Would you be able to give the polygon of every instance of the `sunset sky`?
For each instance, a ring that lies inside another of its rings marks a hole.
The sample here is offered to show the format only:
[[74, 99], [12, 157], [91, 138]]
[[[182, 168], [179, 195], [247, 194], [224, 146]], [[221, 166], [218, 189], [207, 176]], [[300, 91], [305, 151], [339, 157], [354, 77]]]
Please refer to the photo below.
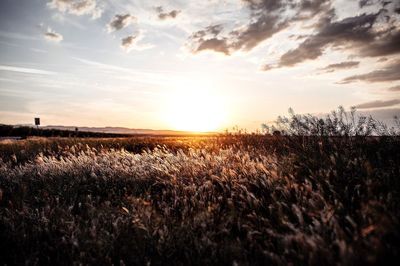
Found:
[[358, 0], [223, 0], [196, 1], [180, 0], [171, 1], [127, 0], [0, 0], [0, 123], [11, 124], [32, 123], [35, 116], [40, 116], [44, 125], [113, 126], [136, 128], [198, 130], [222, 130], [236, 125], [249, 130], [259, 129], [262, 123], [273, 121], [279, 115], [286, 114], [289, 106], [299, 113], [323, 114], [341, 105], [346, 108], [357, 106], [360, 111], [370, 111], [381, 119], [387, 119], [400, 114], [400, 1]]

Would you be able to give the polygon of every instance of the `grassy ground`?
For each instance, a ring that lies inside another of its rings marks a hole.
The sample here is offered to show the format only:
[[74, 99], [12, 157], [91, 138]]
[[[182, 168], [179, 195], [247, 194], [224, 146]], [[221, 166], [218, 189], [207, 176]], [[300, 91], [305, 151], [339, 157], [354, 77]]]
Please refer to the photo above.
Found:
[[227, 135], [216, 137], [100, 139], [38, 139], [0, 144], [0, 264], [21, 264], [62, 265], [79, 264], [166, 265], [212, 265], [216, 264], [237, 265], [375, 265], [398, 264], [400, 253], [400, 139], [398, 135], [373, 136], [369, 134], [341, 134], [299, 135], [292, 132], [291, 136]]

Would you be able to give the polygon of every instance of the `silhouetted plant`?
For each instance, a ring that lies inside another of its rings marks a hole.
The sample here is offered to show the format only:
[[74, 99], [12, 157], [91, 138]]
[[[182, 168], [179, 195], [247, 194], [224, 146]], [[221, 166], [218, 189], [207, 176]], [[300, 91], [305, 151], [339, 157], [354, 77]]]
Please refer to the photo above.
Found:
[[309, 114], [303, 115], [294, 113], [293, 109], [289, 108], [289, 117], [279, 116], [275, 124], [276, 125], [269, 126], [265, 124], [263, 126], [264, 132], [272, 134], [275, 131], [279, 131], [286, 135], [309, 136], [371, 136], [398, 135], [400, 131], [399, 121], [398, 117], [394, 117], [394, 126], [390, 127], [383, 123], [374, 119], [370, 116], [357, 115], [355, 108], [351, 108], [349, 112], [346, 112], [344, 108], [340, 106], [337, 110], [333, 111], [323, 118]]

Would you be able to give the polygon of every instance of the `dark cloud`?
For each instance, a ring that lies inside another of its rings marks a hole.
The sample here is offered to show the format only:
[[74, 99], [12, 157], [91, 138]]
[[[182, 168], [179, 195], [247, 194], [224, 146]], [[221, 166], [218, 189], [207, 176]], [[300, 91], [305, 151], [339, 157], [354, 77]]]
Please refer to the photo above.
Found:
[[379, 4], [380, 5], [383, 7], [384, 7], [392, 2], [393, 1], [381, 0], [360, 0], [359, 3], [359, 5], [361, 8], [369, 6], [374, 6]]
[[305, 39], [298, 47], [283, 54], [277, 64], [273, 66], [263, 67], [265, 69], [294, 66], [307, 60], [314, 60], [323, 55], [327, 48], [331, 48], [337, 50], [349, 50], [353, 52], [355, 57], [377, 57], [393, 55], [400, 53], [400, 31], [398, 17], [395, 13], [396, 4], [386, 1], [359, 1], [359, 7], [372, 6], [376, 7], [377, 11], [371, 14], [363, 14], [356, 16], [343, 19], [339, 21], [333, 21], [335, 16], [332, 10], [327, 11], [326, 7], [324, 8], [325, 16], [320, 16], [320, 22], [314, 25], [316, 33]]
[[113, 18], [109, 23], [107, 26], [108, 32], [118, 31], [119, 30], [128, 26], [134, 22], [137, 19], [129, 14], [127, 14], [121, 15], [123, 14], [118, 14], [113, 17]]
[[400, 53], [400, 28], [393, 28], [384, 33], [382, 37], [377, 36], [373, 42], [368, 44], [363, 45], [360, 50], [360, 55], [365, 56], [373, 57], [386, 56], [394, 54]]
[[228, 55], [239, 50], [248, 51], [252, 49], [262, 42], [288, 26], [287, 22], [280, 20], [279, 16], [265, 13], [259, 16], [255, 21], [244, 26], [233, 30], [225, 36], [218, 36], [221, 31], [216, 34], [209, 31], [210, 27], [192, 34], [189, 39], [191, 44], [191, 49], [194, 54], [203, 50], [212, 50], [216, 52], [220, 52]]
[[[332, 16], [331, 0], [302, 0], [298, 1], [288, 0], [241, 0], [247, 4], [252, 12], [252, 18], [254, 22], [250, 23], [238, 30], [235, 30], [230, 34], [238, 39], [235, 50], [242, 50], [249, 51], [265, 40], [273, 36], [274, 34], [283, 30], [290, 26], [290, 23], [309, 19], [314, 17], [322, 19], [328, 16]], [[288, 13], [292, 13], [293, 15], [288, 15]]]
[[368, 15], [364, 14], [359, 16], [344, 19], [337, 22], [331, 22], [322, 27], [318, 33], [309, 37], [296, 48], [282, 55], [278, 64], [276, 67], [293, 66], [304, 61], [316, 59], [322, 55], [325, 49], [329, 46], [339, 47], [340, 46], [348, 46], [357, 43], [362, 43], [369, 42], [374, 40], [374, 35], [372, 31], [372, 26], [377, 18], [378, 14], [370, 14]]
[[276, 0], [242, 0], [242, 2], [246, 3], [250, 9], [251, 10], [254, 12], [259, 12], [265, 10], [273, 11], [281, 8], [288, 3], [288, 1]]
[[98, 5], [96, 0], [51, 0], [48, 4], [49, 8], [56, 9], [61, 12], [66, 12], [70, 14], [79, 15], [91, 15], [93, 19], [100, 17], [103, 11], [101, 7]]
[[157, 15], [160, 20], [174, 19], [175, 18], [181, 13], [181, 10], [172, 10], [168, 12], [165, 12], [162, 6], [159, 6], [155, 8], [157, 13], [158, 13]]
[[295, 40], [301, 40], [306, 38], [310, 36], [308, 35], [297, 35], [293, 34], [288, 37]]
[[388, 61], [388, 58], [384, 57], [380, 58], [376, 61], [379, 62], [384, 62]]
[[[260, 1], [256, 0], [241, 0], [247, 5], [251, 11], [251, 22], [246, 25], [243, 25], [231, 31], [224, 36], [220, 36], [222, 29], [222, 25], [210, 26], [203, 30], [198, 31], [192, 34], [189, 38], [192, 52], [195, 53], [205, 50], [210, 50], [223, 53], [228, 55], [237, 50], [242, 50], [249, 51], [260, 43], [285, 27], [286, 27], [286, 22], [282, 21], [280, 17], [280, 12], [276, 12], [285, 7], [284, 1], [280, 0], [264, 0]], [[219, 29], [216, 31], [212, 30]]]
[[44, 37], [48, 40], [56, 42], [61, 42], [63, 40], [63, 36], [60, 34], [53, 31], [49, 31], [45, 33], [44, 32]]
[[297, 9], [297, 13], [294, 17], [293, 19], [295, 20], [304, 19], [309, 19], [317, 15], [321, 15], [320, 19], [324, 20], [327, 17], [331, 17], [333, 14], [333, 10], [331, 7], [331, 1], [329, 0], [302, 0], [294, 7]]
[[143, 32], [140, 31], [136, 33], [128, 36], [122, 39], [121, 40], [121, 48], [127, 52], [128, 53], [132, 50], [142, 51], [143, 50], [150, 49], [154, 47], [155, 46], [149, 43], [141, 43], [144, 37], [144, 36]]
[[371, 0], [360, 0], [359, 2], [359, 6], [362, 8], [366, 6], [369, 6], [373, 4], [373, 1]]
[[[222, 30], [217, 34], [211, 34], [201, 35], [201, 33], [208, 32], [208, 28], [199, 31], [192, 34], [189, 39], [189, 45], [192, 52], [195, 53], [205, 50], [210, 50], [223, 53], [227, 55], [239, 50], [246, 51], [250, 51], [262, 42], [268, 39], [277, 33], [288, 27], [292, 21], [293, 22], [308, 19], [314, 17], [322, 17], [331, 11], [331, 1], [327, 0], [302, 0], [296, 2], [292, 0], [242, 0], [250, 11], [250, 16], [249, 23], [237, 27], [224, 35], [220, 34]], [[287, 15], [291, 12], [291, 16]]]
[[63, 40], [63, 36], [59, 33], [56, 32], [49, 27], [46, 28], [43, 24], [36, 25], [42, 32], [45, 39], [51, 41], [56, 42], [60, 42]]
[[219, 37], [218, 36], [223, 29], [222, 25], [212, 25], [202, 30], [196, 32], [191, 35], [190, 39], [192, 44], [196, 42], [196, 46], [191, 50], [194, 52], [199, 52], [205, 50], [211, 50], [223, 53], [227, 55], [230, 55], [229, 46], [227, 43], [227, 38]]
[[207, 39], [205, 36], [199, 38], [199, 33], [204, 32], [204, 30], [194, 33], [190, 38], [192, 46], [192, 52], [195, 53], [205, 50], [211, 50], [227, 54], [227, 55], [239, 50], [248, 51], [252, 49], [262, 42], [281, 30], [287, 26], [287, 23], [283, 22], [278, 22], [279, 18], [276, 16], [265, 14], [258, 18], [258, 20], [243, 27], [232, 31], [226, 36], [221, 37], [217, 35]]
[[392, 100], [384, 100], [386, 101], [379, 100], [368, 102], [354, 106], [358, 109], [369, 109], [387, 107], [394, 106], [400, 104], [400, 99], [394, 99]]
[[354, 68], [359, 66], [360, 62], [358, 61], [347, 61], [343, 62], [334, 64], [331, 64], [323, 68], [319, 69], [320, 70], [328, 72], [333, 72], [337, 70], [344, 69]]
[[200, 42], [196, 50], [197, 52], [205, 50], [211, 50], [222, 53], [226, 55], [229, 55], [230, 53], [229, 48], [226, 42], [226, 40], [215, 38], [210, 38], [212, 39], [207, 39]]
[[122, 39], [121, 46], [126, 52], [127, 52], [131, 51], [133, 47], [136, 43], [138, 39], [138, 35], [131, 35]]
[[280, 17], [276, 15], [266, 14], [262, 14], [255, 22], [251, 23], [244, 27], [240, 29], [235, 30], [230, 33], [231, 45], [230, 44], [231, 49], [235, 51], [240, 50], [248, 51], [252, 49], [265, 40], [271, 37], [276, 33], [287, 27], [288, 23], [285, 21], [280, 21]]
[[339, 83], [344, 84], [345, 84], [357, 81], [371, 82], [388, 82], [393, 81], [400, 80], [400, 60], [398, 60], [394, 62], [381, 69], [376, 70], [365, 74], [356, 75], [352, 76], [346, 78]]
[[400, 92], [400, 85], [396, 86], [394, 86], [389, 88], [388, 91], [396, 92]]
[[379, 18], [375, 26], [374, 31], [375, 37], [373, 42], [366, 43], [360, 47], [359, 52], [359, 56], [364, 56], [375, 57], [391, 55], [400, 53], [400, 32], [399, 23], [400, 23], [398, 14], [397, 9], [400, 8], [400, 1], [372, 0], [359, 2], [366, 2], [365, 5], [372, 5], [378, 7], [376, 8], [382, 7], [379, 10]]

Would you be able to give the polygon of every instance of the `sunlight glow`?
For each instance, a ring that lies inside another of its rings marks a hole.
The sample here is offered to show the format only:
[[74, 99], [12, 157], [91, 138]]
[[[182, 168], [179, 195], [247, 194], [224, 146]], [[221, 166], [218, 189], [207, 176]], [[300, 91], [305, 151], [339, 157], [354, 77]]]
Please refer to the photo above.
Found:
[[167, 101], [167, 107], [164, 116], [167, 123], [175, 130], [198, 132], [208, 132], [220, 129], [226, 117], [226, 112], [222, 98], [218, 96], [216, 92], [212, 90], [212, 84], [207, 84], [195, 80], [187, 81], [183, 82], [180, 82], [176, 85]]

